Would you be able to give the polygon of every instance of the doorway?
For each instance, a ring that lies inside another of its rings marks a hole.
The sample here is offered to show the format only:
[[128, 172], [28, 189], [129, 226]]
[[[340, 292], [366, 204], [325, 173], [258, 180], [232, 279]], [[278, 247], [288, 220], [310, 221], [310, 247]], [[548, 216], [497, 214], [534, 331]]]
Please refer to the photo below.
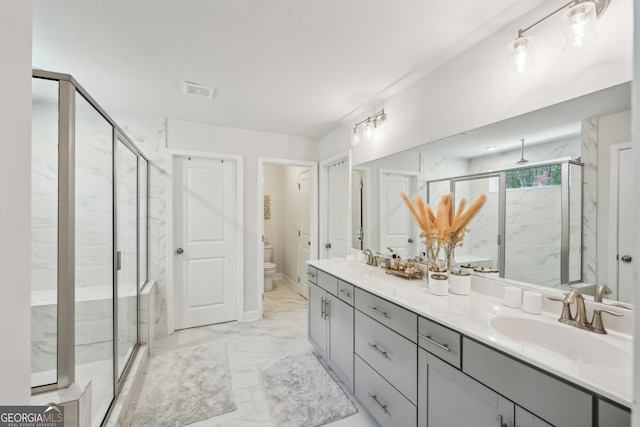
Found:
[[171, 256], [169, 264], [172, 284], [168, 290], [168, 306], [175, 309], [169, 311], [169, 329], [173, 330], [238, 320], [242, 301], [242, 230], [241, 213], [242, 189], [240, 175], [242, 161], [234, 156], [221, 156], [205, 154], [171, 152], [170, 157], [170, 170], [172, 178], [170, 189], [170, 246]]
[[[308, 162], [271, 159], [259, 159], [258, 164], [259, 189], [258, 216], [260, 239], [258, 246], [268, 250], [258, 250], [258, 266], [263, 266], [267, 262], [271, 263], [271, 272], [265, 271], [258, 275], [259, 287], [259, 311], [262, 318], [264, 293], [282, 286], [287, 286], [306, 298], [307, 294], [307, 260], [317, 258], [317, 166], [315, 162]], [[264, 256], [271, 256], [270, 260]]]

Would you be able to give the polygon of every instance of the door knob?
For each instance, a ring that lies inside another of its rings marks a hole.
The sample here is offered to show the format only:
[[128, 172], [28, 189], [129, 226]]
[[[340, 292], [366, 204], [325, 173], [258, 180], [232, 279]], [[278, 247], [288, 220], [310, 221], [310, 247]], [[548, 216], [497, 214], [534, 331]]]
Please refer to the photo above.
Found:
[[309, 241], [307, 243], [309, 247], [311, 244], [311, 242]]
[[176, 251], [177, 254], [182, 254], [184, 252], [183, 248], [178, 248]]
[[332, 246], [331, 243], [327, 243], [325, 246], [325, 248], [330, 249], [331, 249]]
[[408, 241], [409, 243], [413, 243], [413, 239], [411, 238], [409, 238]]
[[632, 257], [629, 255], [624, 255], [620, 258], [622, 262], [628, 263], [632, 261]]

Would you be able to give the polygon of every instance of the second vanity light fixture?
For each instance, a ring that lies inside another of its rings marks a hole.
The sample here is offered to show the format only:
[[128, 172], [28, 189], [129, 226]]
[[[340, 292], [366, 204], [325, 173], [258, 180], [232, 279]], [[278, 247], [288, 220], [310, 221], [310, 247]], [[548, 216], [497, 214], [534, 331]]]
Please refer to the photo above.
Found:
[[381, 111], [355, 124], [355, 125], [352, 131], [351, 143], [352, 147], [357, 145], [364, 140], [371, 140], [375, 134], [384, 128], [387, 124], [388, 117], [383, 108]]
[[562, 12], [562, 28], [564, 41], [563, 50], [570, 51], [590, 45], [596, 38], [596, 22], [608, 7], [610, 0], [573, 0], [539, 20], [527, 27], [519, 30], [517, 39], [509, 44], [508, 48], [509, 68], [511, 74], [523, 74], [536, 68], [532, 47], [532, 38], [525, 36], [525, 33], [557, 14]]

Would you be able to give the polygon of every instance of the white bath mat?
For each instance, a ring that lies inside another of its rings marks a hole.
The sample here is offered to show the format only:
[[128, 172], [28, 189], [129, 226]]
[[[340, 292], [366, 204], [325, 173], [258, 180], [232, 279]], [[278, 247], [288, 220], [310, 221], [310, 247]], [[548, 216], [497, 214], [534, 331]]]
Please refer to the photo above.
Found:
[[348, 416], [357, 413], [357, 409], [344, 392], [328, 373], [312, 352], [306, 352], [289, 356], [262, 366], [258, 368], [265, 390], [265, 395], [270, 413], [274, 420], [276, 425], [280, 427], [308, 427], [319, 426]]
[[152, 358], [133, 420], [133, 426], [183, 426], [237, 409], [233, 395], [226, 346], [218, 344], [208, 343], [158, 355]]

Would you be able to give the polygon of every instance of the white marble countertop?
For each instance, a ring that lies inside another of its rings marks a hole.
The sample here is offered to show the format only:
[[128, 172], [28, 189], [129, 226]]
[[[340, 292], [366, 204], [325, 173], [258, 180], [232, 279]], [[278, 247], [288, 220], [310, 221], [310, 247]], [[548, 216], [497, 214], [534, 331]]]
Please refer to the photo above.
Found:
[[[612, 330], [605, 321], [609, 331], [608, 335], [601, 335], [558, 323], [557, 319], [561, 310], [561, 303], [545, 300], [542, 315], [534, 315], [503, 305], [502, 296], [503, 282], [472, 275], [472, 294], [467, 296], [451, 294], [440, 296], [430, 295], [426, 279], [411, 280], [387, 274], [382, 269], [357, 262], [352, 262], [341, 259], [308, 260], [311, 265], [358, 287], [460, 332], [467, 336], [627, 407], [632, 406], [632, 336]], [[579, 339], [592, 340], [595, 347], [602, 339], [613, 345], [619, 357], [616, 363], [603, 362], [596, 365], [575, 360], [550, 350], [524, 344], [501, 334], [491, 326], [491, 320], [502, 316], [532, 318], [564, 327], [576, 329]]]

